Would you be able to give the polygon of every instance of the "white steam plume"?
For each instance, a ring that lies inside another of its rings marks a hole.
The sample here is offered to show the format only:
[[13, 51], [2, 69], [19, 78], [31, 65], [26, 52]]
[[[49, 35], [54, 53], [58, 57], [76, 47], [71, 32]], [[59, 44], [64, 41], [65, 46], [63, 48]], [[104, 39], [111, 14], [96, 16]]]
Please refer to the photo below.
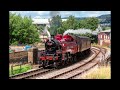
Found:
[[80, 29], [76, 30], [70, 29], [68, 30], [67, 30], [62, 34], [65, 35], [70, 33], [77, 34], [83, 34], [87, 33], [91, 33], [93, 32], [89, 29]]
[[44, 32], [48, 34], [48, 37], [51, 42], [51, 37], [50, 33], [47, 28], [47, 26], [45, 26], [44, 31]]

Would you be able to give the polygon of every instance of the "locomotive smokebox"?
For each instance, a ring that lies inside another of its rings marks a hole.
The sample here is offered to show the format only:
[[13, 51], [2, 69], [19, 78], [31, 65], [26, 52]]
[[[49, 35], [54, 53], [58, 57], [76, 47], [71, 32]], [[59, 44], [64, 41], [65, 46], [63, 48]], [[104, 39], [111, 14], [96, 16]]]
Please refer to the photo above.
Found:
[[51, 39], [54, 39], [54, 35], [51, 35]]

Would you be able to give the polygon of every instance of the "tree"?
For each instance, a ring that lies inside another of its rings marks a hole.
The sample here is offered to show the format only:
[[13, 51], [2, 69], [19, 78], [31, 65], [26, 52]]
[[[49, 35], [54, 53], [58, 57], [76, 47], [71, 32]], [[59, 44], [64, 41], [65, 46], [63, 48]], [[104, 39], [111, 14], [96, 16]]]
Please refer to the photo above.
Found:
[[20, 15], [16, 16], [16, 14], [14, 14], [10, 13], [9, 19], [10, 17], [9, 24], [9, 42], [12, 43], [16, 41], [18, 40], [16, 39], [20, 38], [18, 36], [20, 35], [20, 31], [19, 33], [21, 26], [22, 19], [21, 21], [22, 17]]
[[98, 40], [97, 35], [94, 35], [90, 33], [86, 33], [84, 34], [80, 34], [80, 36], [85, 36], [90, 38], [91, 39], [91, 43], [97, 43]]
[[15, 43], [16, 44], [31, 44], [39, 41], [39, 34], [37, 30], [37, 27], [36, 26], [32, 24], [32, 20], [31, 17], [26, 17], [26, 16], [22, 18], [19, 13], [19, 15], [18, 15], [10, 13], [10, 17], [8, 18], [10, 18], [9, 23], [9, 43], [11, 44]]
[[83, 28], [90, 29], [93, 31], [96, 30], [97, 26], [98, 28], [99, 20], [97, 18], [93, 17], [89, 18], [86, 18], [82, 20], [79, 21], [79, 28]]
[[69, 16], [67, 21], [66, 22], [67, 26], [66, 24], [67, 27], [65, 28], [70, 29], [77, 29], [77, 23], [78, 25], [77, 21], [74, 16], [70, 15], [72, 16]]
[[63, 34], [65, 30], [63, 29], [65, 28], [59, 27], [57, 30], [57, 34]]
[[88, 18], [85, 20], [87, 24], [86, 23], [86, 28], [93, 30], [92, 31], [96, 30], [97, 26], [98, 28], [99, 20], [95, 17], [90, 17], [92, 18]]
[[87, 25], [86, 20], [80, 20], [79, 23], [79, 28], [86, 28]]
[[74, 16], [69, 16], [67, 20], [68, 21], [63, 21], [61, 27], [60, 27], [57, 29], [58, 33], [63, 34], [66, 30], [71, 29], [77, 29], [79, 27], [78, 20], [76, 20]]
[[52, 35], [56, 35], [57, 34], [57, 30], [60, 26], [61, 28], [62, 22], [61, 16], [58, 15], [51, 18], [53, 19], [50, 21], [50, 26], [49, 30], [51, 34]]
[[97, 26], [98, 28], [99, 20], [97, 18], [93, 17], [92, 18], [88, 18], [87, 24], [88, 23], [89, 24], [89, 28], [93, 31], [96, 30]]

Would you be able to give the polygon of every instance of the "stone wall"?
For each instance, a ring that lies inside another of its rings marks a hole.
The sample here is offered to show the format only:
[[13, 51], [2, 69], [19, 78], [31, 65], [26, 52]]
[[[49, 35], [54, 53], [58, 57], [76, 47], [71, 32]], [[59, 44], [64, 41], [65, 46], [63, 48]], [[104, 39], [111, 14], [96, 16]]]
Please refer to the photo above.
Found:
[[21, 51], [17, 52], [13, 51], [13, 53], [9, 53], [9, 61], [10, 63], [15, 62], [25, 61], [26, 60], [27, 61], [28, 56], [28, 52], [26, 51]]
[[37, 64], [38, 58], [38, 48], [34, 47], [35, 48], [30, 48], [28, 51], [28, 62], [32, 64]]

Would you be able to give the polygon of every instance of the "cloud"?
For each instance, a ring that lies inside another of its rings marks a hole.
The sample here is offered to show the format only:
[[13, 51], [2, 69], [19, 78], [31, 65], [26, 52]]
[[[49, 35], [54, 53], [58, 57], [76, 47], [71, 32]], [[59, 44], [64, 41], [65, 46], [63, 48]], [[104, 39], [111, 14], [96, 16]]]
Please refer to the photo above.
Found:
[[37, 19], [42, 17], [38, 16], [35, 16], [34, 19], [37, 18]]
[[18, 13], [23, 14], [31, 13], [31, 11], [11, 11], [9, 12], [13, 13], [20, 14]]
[[61, 16], [63, 17], [67, 17], [71, 15], [75, 16], [76, 17], [94, 17], [104, 14], [110, 14], [110, 11], [60, 11]]
[[[71, 15], [72, 15], [76, 17], [94, 17], [99, 16], [105, 14], [111, 14], [111, 11], [60, 11], [61, 18], [62, 17], [67, 17]], [[10, 11], [10, 12], [19, 14], [19, 12], [22, 16], [26, 16], [24, 15], [29, 16], [31, 15], [32, 18], [36, 17], [45, 18], [50, 18], [50, 11]]]
[[88, 11], [84, 12], [84, 15], [88, 17], [95, 17], [105, 14], [110, 14], [110, 11]]
[[46, 15], [47, 14], [48, 16], [50, 11], [38, 11], [37, 13], [40, 15]]
[[60, 15], [63, 17], [67, 17], [71, 15], [73, 15], [73, 17], [76, 11], [60, 11]]

